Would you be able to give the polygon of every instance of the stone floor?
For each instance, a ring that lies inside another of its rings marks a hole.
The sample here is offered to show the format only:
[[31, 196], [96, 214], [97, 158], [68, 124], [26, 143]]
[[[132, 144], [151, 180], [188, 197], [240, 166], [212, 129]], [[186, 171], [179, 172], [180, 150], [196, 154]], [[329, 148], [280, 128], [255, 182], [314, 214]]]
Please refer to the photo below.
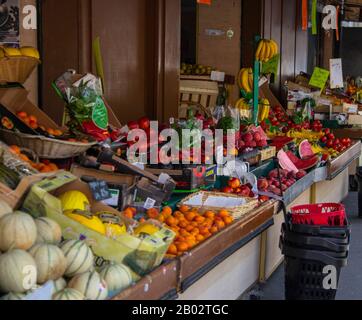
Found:
[[[351, 243], [348, 266], [342, 270], [337, 297], [337, 300], [362, 300], [362, 223], [362, 219], [358, 218], [358, 197], [357, 193], [350, 193], [348, 197], [344, 203], [346, 207], [350, 221], [352, 224], [352, 236]], [[249, 294], [249, 299], [274, 300], [284, 300], [284, 268], [282, 265], [268, 281], [265, 285], [261, 285]]]

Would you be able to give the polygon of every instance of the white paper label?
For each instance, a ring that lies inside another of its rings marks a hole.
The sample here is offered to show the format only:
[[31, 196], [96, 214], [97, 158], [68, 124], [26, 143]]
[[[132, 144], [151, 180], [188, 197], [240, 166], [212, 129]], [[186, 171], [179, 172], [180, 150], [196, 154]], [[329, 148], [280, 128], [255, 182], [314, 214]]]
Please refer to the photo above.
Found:
[[213, 81], [224, 82], [225, 80], [225, 73], [223, 72], [216, 71], [212, 71], [211, 76], [211, 80]]
[[154, 207], [156, 203], [156, 201], [155, 200], [151, 198], [147, 198], [147, 200], [146, 200], [144, 205], [144, 209], [148, 210], [154, 208]]
[[343, 78], [342, 59], [330, 59], [330, 87], [333, 89], [339, 88], [343, 88], [344, 86]]
[[158, 179], [158, 183], [163, 184], [165, 184], [167, 181], [171, 179], [171, 178], [168, 174], [162, 173], [161, 173]]
[[109, 189], [110, 195], [111, 193], [111, 198], [103, 201], [104, 204], [113, 207], [117, 207], [119, 202], [119, 199], [120, 191], [116, 189]]
[[345, 112], [351, 114], [357, 114], [358, 112], [358, 105], [354, 104], [352, 104], [344, 103], [343, 106], [343, 112]]

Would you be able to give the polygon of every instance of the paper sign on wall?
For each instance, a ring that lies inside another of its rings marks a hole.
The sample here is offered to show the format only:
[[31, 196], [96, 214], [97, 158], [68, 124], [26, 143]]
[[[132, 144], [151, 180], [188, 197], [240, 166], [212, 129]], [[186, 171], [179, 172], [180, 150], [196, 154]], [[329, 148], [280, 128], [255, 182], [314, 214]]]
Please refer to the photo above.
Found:
[[330, 73], [329, 71], [321, 68], [316, 67], [310, 80], [309, 85], [318, 88], [323, 89], [325, 86], [328, 80]]
[[330, 77], [331, 75], [330, 83], [331, 89], [339, 88], [343, 88], [344, 86], [343, 78], [342, 59], [330, 59]]

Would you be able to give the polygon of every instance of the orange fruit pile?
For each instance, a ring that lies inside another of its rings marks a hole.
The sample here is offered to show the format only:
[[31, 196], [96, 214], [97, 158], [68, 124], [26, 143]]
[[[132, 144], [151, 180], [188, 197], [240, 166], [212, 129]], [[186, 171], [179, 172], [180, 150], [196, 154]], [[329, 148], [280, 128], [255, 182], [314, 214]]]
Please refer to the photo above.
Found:
[[209, 211], [202, 214], [197, 211], [186, 206], [181, 206], [178, 211], [172, 212], [171, 208], [165, 207], [159, 215], [157, 219], [161, 222], [164, 223], [177, 234], [173, 244], [169, 248], [167, 253], [172, 256], [178, 256], [190, 250], [200, 243], [222, 230], [227, 226], [233, 223], [233, 219], [228, 211], [222, 210], [219, 212], [215, 212]]
[[16, 155], [22, 160], [27, 163], [32, 167], [42, 173], [46, 173], [53, 172], [59, 170], [58, 166], [48, 160], [44, 160], [40, 163], [36, 163], [30, 160], [29, 157], [22, 153], [20, 148], [15, 145], [13, 145], [9, 147], [11, 152]]
[[27, 125], [34, 130], [37, 130], [39, 127], [42, 131], [46, 132], [50, 135], [55, 137], [59, 137], [63, 135], [64, 134], [61, 130], [49, 128], [45, 128], [44, 126], [39, 125], [37, 117], [33, 115], [28, 115], [26, 112], [22, 111], [17, 113], [17, 117]]

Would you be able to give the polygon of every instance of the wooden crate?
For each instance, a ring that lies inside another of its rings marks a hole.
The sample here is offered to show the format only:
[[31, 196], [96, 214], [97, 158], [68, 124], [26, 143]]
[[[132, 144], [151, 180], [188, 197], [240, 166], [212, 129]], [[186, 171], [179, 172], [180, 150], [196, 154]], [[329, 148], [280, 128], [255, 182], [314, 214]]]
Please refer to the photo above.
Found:
[[179, 117], [182, 118], [186, 117], [188, 108], [194, 103], [196, 105], [200, 105], [204, 108], [209, 110], [215, 108], [219, 91], [218, 83], [210, 80], [210, 77], [200, 76], [182, 76], [180, 83], [180, 100]]

